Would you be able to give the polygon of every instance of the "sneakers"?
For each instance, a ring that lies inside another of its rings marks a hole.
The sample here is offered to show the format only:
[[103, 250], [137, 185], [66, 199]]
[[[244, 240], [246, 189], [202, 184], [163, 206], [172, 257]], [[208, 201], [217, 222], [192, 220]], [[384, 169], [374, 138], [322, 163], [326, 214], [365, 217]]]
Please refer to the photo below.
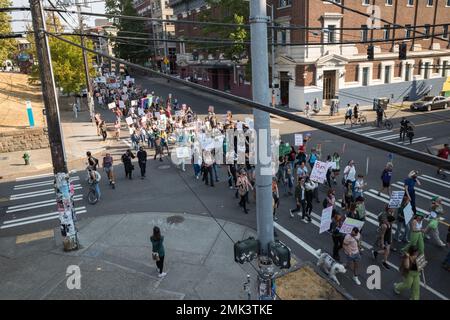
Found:
[[310, 223], [309, 222], [308, 220], [302, 219], [302, 221], [306, 224]]
[[162, 278], [166, 276], [168, 274], [164, 272], [162, 273], [161, 273], [157, 276], [160, 278]]
[[361, 285], [361, 283], [357, 276], [353, 276], [353, 280], [357, 285]]
[[382, 262], [383, 267], [388, 270], [390, 269], [390, 267], [386, 262]]
[[372, 255], [373, 259], [376, 259], [378, 255], [378, 252], [373, 250], [372, 251]]
[[292, 210], [289, 210], [290, 214], [290, 217], [293, 218], [294, 218], [294, 214], [293, 214]]

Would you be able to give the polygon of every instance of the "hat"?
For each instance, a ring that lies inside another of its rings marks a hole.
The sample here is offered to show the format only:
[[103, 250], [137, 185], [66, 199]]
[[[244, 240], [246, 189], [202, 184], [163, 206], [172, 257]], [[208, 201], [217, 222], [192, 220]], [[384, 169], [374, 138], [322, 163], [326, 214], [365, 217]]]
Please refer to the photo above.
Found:
[[440, 197], [438, 196], [434, 196], [430, 199], [434, 202], [440, 199]]

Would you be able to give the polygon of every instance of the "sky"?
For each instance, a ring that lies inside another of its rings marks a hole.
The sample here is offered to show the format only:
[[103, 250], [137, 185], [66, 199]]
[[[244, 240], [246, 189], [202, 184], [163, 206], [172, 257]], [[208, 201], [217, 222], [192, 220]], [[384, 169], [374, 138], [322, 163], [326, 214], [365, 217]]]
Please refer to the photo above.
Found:
[[[26, 25], [31, 23], [31, 16], [29, 11], [17, 11], [12, 13], [13, 20], [29, 20], [29, 22], [20, 21], [16, 21], [12, 23], [13, 27], [13, 32], [18, 32], [26, 30]], [[88, 2], [94, 2], [89, 4], [89, 7], [82, 7], [82, 11], [85, 11], [99, 13], [105, 13], [104, 4], [104, 0], [85, 0]], [[72, 27], [72, 28], [78, 26], [78, 20], [77, 15], [71, 14], [69, 16], [66, 14], [62, 14]], [[18, 7], [29, 7], [29, 4], [28, 0], [12, 0], [13, 6]], [[94, 21], [96, 17], [86, 17], [87, 21], [86, 24], [90, 26], [94, 26]], [[44, 5], [50, 7], [48, 0], [44, 0]], [[76, 6], [71, 6], [67, 8], [71, 10], [76, 10]], [[51, 0], [54, 5], [57, 6], [58, 0]], [[67, 24], [61, 19], [59, 20], [65, 25]]]

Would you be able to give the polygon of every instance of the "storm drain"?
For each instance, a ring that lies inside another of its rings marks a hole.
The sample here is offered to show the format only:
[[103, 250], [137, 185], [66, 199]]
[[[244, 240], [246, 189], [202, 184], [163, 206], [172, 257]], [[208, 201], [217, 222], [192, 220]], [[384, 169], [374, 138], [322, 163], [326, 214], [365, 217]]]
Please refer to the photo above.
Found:
[[171, 216], [167, 218], [167, 223], [170, 224], [178, 224], [184, 222], [185, 218], [181, 216], [177, 215], [173, 216]]

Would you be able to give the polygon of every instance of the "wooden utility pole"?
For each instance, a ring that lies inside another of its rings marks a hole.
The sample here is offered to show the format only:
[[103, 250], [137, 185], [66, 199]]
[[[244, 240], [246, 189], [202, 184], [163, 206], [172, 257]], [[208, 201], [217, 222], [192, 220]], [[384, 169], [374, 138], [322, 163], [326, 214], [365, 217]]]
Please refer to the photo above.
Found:
[[36, 46], [36, 50], [39, 64], [40, 75], [43, 97], [46, 113], [49, 140], [53, 166], [54, 174], [61, 172], [67, 173], [68, 171], [60, 123], [59, 108], [51, 61], [50, 49], [47, 36], [42, 2], [39, 0], [29, 0], [32, 19]]

